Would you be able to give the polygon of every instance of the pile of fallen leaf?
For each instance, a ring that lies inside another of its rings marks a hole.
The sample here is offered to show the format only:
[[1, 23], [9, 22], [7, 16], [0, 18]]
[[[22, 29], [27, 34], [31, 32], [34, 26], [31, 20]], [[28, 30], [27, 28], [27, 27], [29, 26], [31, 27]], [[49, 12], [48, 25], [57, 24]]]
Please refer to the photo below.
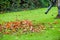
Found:
[[[10, 34], [10, 33], [14, 33], [19, 31], [20, 33], [28, 32], [29, 30], [30, 32], [40, 32], [42, 30], [45, 29], [44, 25], [41, 24], [36, 24], [36, 25], [33, 24], [32, 21], [29, 20], [23, 20], [23, 21], [6, 22], [5, 24], [0, 24], [0, 32], [4, 33], [4, 34]], [[19, 30], [20, 30], [20, 31]]]

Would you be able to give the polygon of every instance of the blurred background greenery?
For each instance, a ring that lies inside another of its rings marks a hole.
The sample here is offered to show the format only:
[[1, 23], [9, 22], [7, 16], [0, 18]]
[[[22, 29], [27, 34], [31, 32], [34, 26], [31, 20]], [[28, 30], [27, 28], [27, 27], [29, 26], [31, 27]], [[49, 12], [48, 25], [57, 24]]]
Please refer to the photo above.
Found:
[[49, 0], [0, 0], [0, 11], [16, 11], [25, 10], [29, 10], [38, 8], [47, 7], [49, 6]]

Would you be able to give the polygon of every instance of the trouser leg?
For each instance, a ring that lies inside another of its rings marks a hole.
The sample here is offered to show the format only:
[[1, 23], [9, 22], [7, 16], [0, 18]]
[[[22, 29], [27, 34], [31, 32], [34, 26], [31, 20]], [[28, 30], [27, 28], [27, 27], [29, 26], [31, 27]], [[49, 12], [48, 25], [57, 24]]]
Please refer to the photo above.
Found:
[[58, 13], [57, 18], [60, 18], [60, 0], [58, 0]]
[[60, 6], [58, 6], [58, 15], [60, 15]]

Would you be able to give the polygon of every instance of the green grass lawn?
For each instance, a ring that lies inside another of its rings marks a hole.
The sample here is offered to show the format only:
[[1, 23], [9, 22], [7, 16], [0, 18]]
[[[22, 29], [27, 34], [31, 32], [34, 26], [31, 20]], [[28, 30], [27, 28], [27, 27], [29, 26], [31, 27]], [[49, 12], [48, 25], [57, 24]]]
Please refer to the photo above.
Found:
[[[29, 33], [21, 35], [21, 34], [17, 36], [15, 35], [3, 35], [0, 39], [1, 40], [60, 40], [60, 25], [60, 19], [54, 19], [57, 15], [58, 11], [56, 10], [59, 10], [55, 7], [53, 7], [46, 16], [46, 13], [45, 15], [46, 8], [42, 8], [33, 10], [22, 11], [18, 12], [20, 11], [16, 12], [9, 12], [2, 14], [0, 14], [0, 23], [11, 21], [15, 21], [16, 19], [21, 20], [32, 20], [32, 22], [36, 24], [39, 23], [45, 23], [45, 25], [47, 28], [47, 29], [38, 33]], [[54, 21], [58, 21], [59, 23], [57, 24], [53, 24], [51, 25], [55, 28], [53, 29], [49, 29], [49, 26], [51, 26], [46, 23], [53, 23]], [[53, 16], [52, 17], [52, 15], [53, 15]]]
[[[40, 8], [40, 9], [36, 9], [36, 10], [20, 11], [20, 12], [9, 12], [4, 14], [0, 14], [0, 20], [2, 23], [3, 21], [13, 21], [15, 20], [18, 19], [18, 20], [31, 20], [34, 21], [35, 20], [35, 22], [39, 22], [40, 21], [40, 22], [49, 22], [49, 21], [52, 21], [54, 17], [55, 18], [58, 12], [57, 12], [58, 9], [55, 7], [52, 8], [51, 11], [47, 15], [45, 13], [46, 10], [47, 10], [46, 8]], [[52, 16], [52, 15], [54, 15]], [[49, 19], [47, 20], [47, 19]], [[48, 21], [48, 20], [50, 20]]]

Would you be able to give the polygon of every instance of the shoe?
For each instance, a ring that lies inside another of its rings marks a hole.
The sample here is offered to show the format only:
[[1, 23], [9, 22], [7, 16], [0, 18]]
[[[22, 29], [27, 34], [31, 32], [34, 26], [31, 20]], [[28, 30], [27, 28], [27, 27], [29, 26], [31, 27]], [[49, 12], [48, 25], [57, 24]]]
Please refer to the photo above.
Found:
[[56, 15], [58, 16], [54, 19], [60, 19], [60, 15]]

